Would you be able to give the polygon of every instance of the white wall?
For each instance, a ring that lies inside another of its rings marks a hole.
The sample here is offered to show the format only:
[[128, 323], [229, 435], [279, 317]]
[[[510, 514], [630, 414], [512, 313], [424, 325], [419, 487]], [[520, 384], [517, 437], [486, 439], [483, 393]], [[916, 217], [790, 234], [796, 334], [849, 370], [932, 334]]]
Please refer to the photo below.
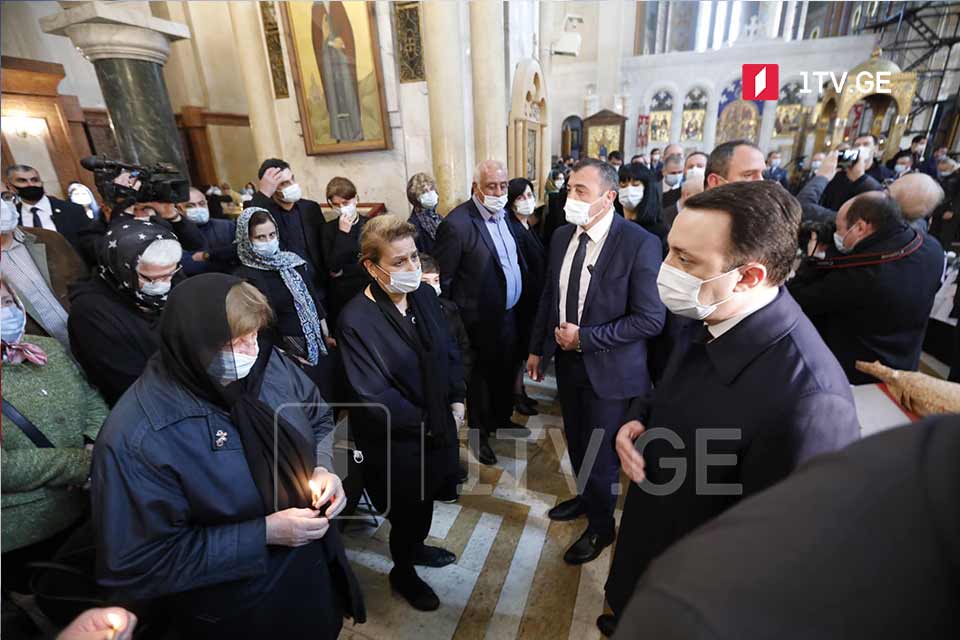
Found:
[[[635, 152], [637, 115], [648, 112], [651, 96], [660, 89], [670, 89], [674, 99], [674, 120], [678, 128], [683, 99], [690, 89], [701, 86], [709, 95], [707, 126], [714, 121], [722, 88], [740, 76], [742, 63], [778, 63], [780, 86], [802, 71], [845, 71], [868, 59], [874, 45], [874, 36], [851, 36], [819, 40], [784, 42], [780, 40], [762, 41], [739, 41], [733, 46], [705, 53], [681, 52], [643, 56], [628, 55], [619, 60], [608, 59], [603, 63], [620, 65], [621, 81], [629, 81], [630, 104], [625, 135], [625, 157]], [[550, 82], [552, 151], [559, 153], [562, 121], [570, 115], [589, 116], [582, 111], [587, 84], [595, 82], [597, 63], [578, 58], [571, 62], [554, 57]], [[601, 107], [612, 103], [612, 95], [600, 96]], [[703, 146], [710, 149], [713, 139], [708, 130]], [[775, 102], [769, 102], [764, 110], [775, 108]], [[770, 143], [768, 138], [760, 141], [762, 147]]]
[[61, 64], [66, 74], [58, 89], [60, 94], [77, 96], [83, 108], [106, 108], [93, 65], [79, 53], [68, 38], [42, 33], [38, 18], [59, 12], [61, 8], [57, 2], [6, 1], [0, 2], [0, 49], [3, 55]]

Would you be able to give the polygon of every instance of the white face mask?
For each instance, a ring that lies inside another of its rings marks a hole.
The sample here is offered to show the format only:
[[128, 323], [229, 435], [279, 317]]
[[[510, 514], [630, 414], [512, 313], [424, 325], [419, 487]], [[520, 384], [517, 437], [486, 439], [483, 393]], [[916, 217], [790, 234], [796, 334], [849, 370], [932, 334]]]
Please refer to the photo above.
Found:
[[903, 173], [907, 171], [908, 167], [907, 165], [900, 164], [896, 164], [894, 168], [895, 172], [898, 176], [903, 174]]
[[383, 287], [388, 293], [403, 294], [411, 293], [419, 288], [422, 276], [422, 270], [420, 266], [414, 271], [401, 271], [389, 272], [385, 270], [378, 265], [374, 265], [381, 271], [390, 277], [390, 282]]
[[525, 217], [532, 215], [535, 205], [533, 198], [523, 198], [515, 202], [515, 210], [517, 214]]
[[686, 180], [691, 180], [697, 178], [702, 180], [705, 172], [705, 168], [697, 166], [693, 166], [686, 170], [685, 177]]
[[781, 163], [781, 159], [777, 158], [779, 159], [771, 159], [770, 164], [771, 168], [777, 168], [779, 167]]
[[421, 194], [418, 199], [422, 207], [429, 209], [433, 209], [437, 206], [439, 199], [438, 192], [431, 190]]
[[823, 162], [819, 160], [815, 160], [813, 161], [812, 161], [810, 166], [812, 171], [817, 171], [820, 167], [822, 163]]
[[565, 181], [563, 177], [558, 177], [554, 182], [554, 183], [557, 188], [562, 188], [565, 183]]
[[276, 254], [279, 250], [279, 238], [275, 238], [266, 242], [251, 242], [251, 245], [254, 252], [263, 257], [270, 257]]
[[568, 197], [564, 208], [565, 218], [567, 222], [579, 226], [586, 226], [595, 216], [590, 216], [590, 210], [595, 203], [600, 201], [602, 198], [590, 203], [573, 199]]
[[250, 355], [236, 352], [231, 348], [221, 350], [211, 363], [209, 370], [211, 376], [220, 380], [225, 385], [237, 380], [244, 378], [250, 373], [259, 356], [259, 344], [257, 343], [256, 354]]
[[864, 159], [864, 163], [869, 163], [873, 156], [873, 151], [872, 147], [868, 146], [858, 146], [859, 152], [859, 157]]
[[2, 340], [7, 343], [14, 344], [18, 343], [22, 338], [24, 332], [26, 320], [26, 316], [23, 310], [14, 304], [3, 307], [0, 313], [0, 332], [2, 332]]
[[143, 294], [149, 296], [163, 296], [168, 294], [173, 283], [169, 280], [164, 281], [157, 281], [147, 282], [139, 289]]
[[0, 226], [0, 232], [6, 233], [12, 231], [17, 227], [18, 221], [18, 214], [12, 201], [2, 200], [0, 203]]
[[302, 191], [300, 185], [296, 183], [289, 185], [281, 190], [281, 196], [284, 201], [288, 203], [296, 203], [302, 196]]
[[706, 280], [702, 280], [666, 263], [662, 263], [657, 280], [658, 289], [661, 300], [668, 310], [677, 315], [698, 320], [702, 320], [710, 315], [720, 306], [734, 297], [737, 293], [733, 292], [724, 299], [708, 305], [701, 304], [699, 300], [700, 291], [704, 284], [724, 277], [737, 271], [737, 268]]
[[497, 213], [505, 208], [507, 201], [507, 195], [498, 196], [494, 196], [483, 194], [483, 205], [490, 213]]
[[93, 196], [86, 188], [75, 188], [70, 195], [70, 200], [74, 203], [83, 206], [90, 206], [93, 202]]
[[842, 254], [846, 254], [850, 252], [853, 247], [847, 248], [845, 245], [845, 239], [852, 229], [852, 228], [847, 230], [847, 232], [841, 235], [839, 232], [835, 232], [833, 237], [835, 248]]
[[440, 284], [431, 283], [431, 286], [435, 291], [438, 297], [441, 295], [441, 288]]
[[340, 207], [334, 207], [334, 210], [337, 211], [340, 217], [350, 224], [354, 224], [357, 220], [359, 216], [357, 209], [357, 202], [352, 201]]
[[618, 195], [621, 205], [630, 209], [635, 209], [640, 202], [642, 201], [645, 187], [642, 185], [630, 185], [632, 186], [623, 187], [619, 189]]
[[187, 219], [196, 224], [203, 225], [209, 221], [209, 211], [207, 207], [193, 207], [185, 209], [185, 215]]
[[664, 174], [663, 178], [666, 185], [670, 186], [672, 188], [676, 187], [680, 182], [681, 178], [681, 174]]

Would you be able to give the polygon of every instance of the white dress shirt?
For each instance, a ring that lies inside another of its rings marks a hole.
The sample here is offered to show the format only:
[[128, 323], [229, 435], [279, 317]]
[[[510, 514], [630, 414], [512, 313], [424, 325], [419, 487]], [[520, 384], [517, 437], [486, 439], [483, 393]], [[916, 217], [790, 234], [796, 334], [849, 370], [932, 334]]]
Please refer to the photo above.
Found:
[[39, 201], [32, 205], [25, 202], [21, 202], [21, 225], [25, 227], [34, 227], [34, 213], [30, 210], [34, 208], [38, 210], [36, 214], [39, 218], [42, 228], [54, 231], [57, 230], [52, 218], [52, 206], [48, 198], [45, 194]]
[[773, 302], [779, 292], [779, 287], [767, 287], [757, 294], [757, 299], [744, 312], [713, 325], [707, 325], [708, 331], [715, 340], [730, 330], [745, 318]]
[[[588, 231], [584, 231], [583, 227], [579, 227], [570, 240], [561, 265], [559, 280], [559, 314], [560, 322], [568, 322], [579, 325], [579, 320], [583, 314], [584, 305], [592, 276], [592, 267], [596, 264], [613, 222], [614, 211], [611, 207]], [[585, 257], [581, 274], [578, 301], [578, 318], [566, 319], [566, 299], [570, 273], [580, 237], [585, 233], [590, 238], [587, 242]]]

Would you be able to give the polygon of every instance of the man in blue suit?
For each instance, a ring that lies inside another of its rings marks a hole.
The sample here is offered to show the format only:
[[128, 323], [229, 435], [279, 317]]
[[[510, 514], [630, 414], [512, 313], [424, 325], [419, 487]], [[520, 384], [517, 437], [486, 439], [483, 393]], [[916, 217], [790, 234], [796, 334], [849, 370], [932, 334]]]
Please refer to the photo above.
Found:
[[690, 198], [676, 219], [668, 238], [670, 248], [657, 280], [661, 299], [671, 313], [690, 319], [679, 335], [654, 394], [630, 406], [630, 420], [616, 435], [616, 448], [625, 473], [633, 480], [628, 489], [606, 595], [615, 616], [601, 615], [597, 625], [608, 636], [649, 563], [676, 541], [743, 499], [780, 481], [808, 458], [844, 447], [859, 437], [859, 424], [849, 384], [839, 363], [783, 284], [793, 266], [801, 213], [799, 202], [780, 186], [766, 180], [717, 186]]
[[647, 393], [651, 386], [647, 363], [647, 340], [660, 334], [666, 314], [657, 292], [656, 279], [663, 252], [659, 238], [613, 212], [619, 184], [616, 169], [606, 163], [586, 158], [571, 173], [565, 211], [568, 224], [557, 230], [550, 248], [548, 272], [531, 338], [528, 372], [534, 379], [542, 379], [543, 361], [556, 353], [558, 385], [568, 450], [577, 481], [578, 495], [550, 509], [549, 518], [559, 521], [571, 520], [586, 514], [589, 526], [563, 557], [569, 564], [581, 564], [595, 559], [614, 539], [614, 487], [618, 482], [619, 465], [612, 444], [616, 431], [623, 422], [631, 400]]
[[479, 442], [474, 451], [481, 464], [496, 464], [496, 458], [488, 439], [500, 428], [517, 427], [510, 420], [513, 410], [513, 388], [518, 327], [517, 305], [523, 293], [522, 275], [526, 268], [523, 255], [506, 217], [508, 185], [507, 173], [503, 164], [493, 159], [480, 163], [475, 172], [471, 198], [450, 212], [438, 228], [433, 251], [440, 270], [442, 295], [457, 304], [475, 352], [475, 359], [467, 389], [467, 401], [471, 428], [479, 429]]

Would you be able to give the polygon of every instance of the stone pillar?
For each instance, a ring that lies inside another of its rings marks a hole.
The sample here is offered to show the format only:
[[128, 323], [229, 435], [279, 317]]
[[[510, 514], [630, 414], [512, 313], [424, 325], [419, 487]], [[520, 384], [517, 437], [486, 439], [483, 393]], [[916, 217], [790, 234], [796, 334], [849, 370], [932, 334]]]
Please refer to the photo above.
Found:
[[716, 138], [718, 119], [718, 114], [721, 88], [719, 86], [709, 93], [704, 124], [703, 149], [708, 150], [712, 150], [716, 145]]
[[258, 164], [269, 157], [283, 157], [282, 145], [275, 107], [272, 77], [268, 64], [259, 6], [259, 2], [228, 2], [229, 9], [238, 58], [234, 67], [243, 72], [239, 74], [243, 81], [248, 105], [248, 114]]
[[[422, 2], [421, 10], [424, 38], [424, 63], [427, 82], [432, 162], [440, 199], [438, 209], [444, 215], [467, 197], [466, 186], [468, 182], [464, 151], [466, 142], [463, 112], [460, 105], [464, 105], [464, 75], [459, 61], [450, 60], [452, 56], [458, 56], [462, 46], [458, 41], [460, 30], [460, 3], [439, 0]], [[502, 68], [502, 50], [501, 46], [501, 65], [491, 65], [497, 74]], [[505, 119], [500, 135], [506, 136]], [[502, 112], [504, 105], [502, 99], [499, 103]], [[505, 148], [501, 160], [506, 161]]]
[[552, 65], [551, 42], [554, 36], [554, 3], [548, 0], [539, 0], [538, 4], [539, 10], [539, 24], [538, 57], [543, 75], [549, 86], [551, 79], [550, 73]]
[[786, 7], [786, 13], [784, 23], [784, 31], [782, 35], [785, 41], [791, 41], [793, 38], [793, 26], [796, 16], [796, 8], [797, 0], [788, 0]]
[[775, 127], [777, 101], [766, 101], [764, 104], [764, 110], [761, 116], [761, 120], [760, 129], [758, 135], [757, 145], [762, 149], [765, 154], [770, 151], [771, 143]]
[[798, 22], [796, 40], [803, 40], [805, 36], [805, 27], [808, 10], [809, 0], [802, 0], [800, 17]]
[[186, 176], [188, 172], [162, 70], [170, 51], [170, 42], [190, 37], [188, 28], [184, 25], [152, 16], [148, 3], [121, 3], [85, 2], [39, 20], [45, 33], [68, 37], [87, 59], [93, 62], [123, 161], [148, 165], [160, 162], [171, 162]]
[[[494, 159], [506, 163], [507, 157], [507, 141], [506, 90], [504, 50], [503, 6], [499, 0], [473, 0], [469, 3], [474, 122], [475, 157], [478, 162], [488, 159]], [[457, 34], [456, 30], [449, 33], [452, 38]], [[455, 46], [447, 55], [456, 50]]]

